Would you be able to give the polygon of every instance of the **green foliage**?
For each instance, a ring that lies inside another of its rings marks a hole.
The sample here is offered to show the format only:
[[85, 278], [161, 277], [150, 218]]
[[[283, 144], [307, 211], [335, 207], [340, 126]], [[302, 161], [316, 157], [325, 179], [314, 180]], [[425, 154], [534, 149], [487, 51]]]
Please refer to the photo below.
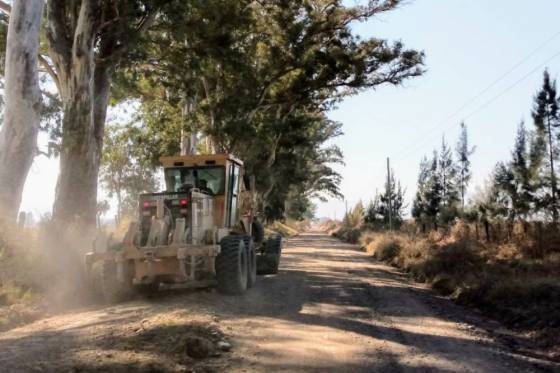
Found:
[[[157, 182], [154, 171], [150, 164], [145, 162], [145, 155], [140, 141], [145, 138], [145, 130], [134, 124], [128, 124], [122, 125], [114, 124], [107, 126], [105, 143], [100, 171], [100, 181], [102, 185], [108, 192], [109, 197], [115, 197], [117, 202], [117, 220], [120, 221], [123, 216], [136, 216], [138, 207], [138, 194], [146, 192], [155, 191], [157, 187]], [[102, 210], [107, 206], [99, 205]]]
[[[368, 226], [369, 228], [378, 229], [389, 229], [389, 211], [391, 211], [392, 227], [398, 229], [402, 224], [404, 220], [404, 211], [407, 207], [404, 200], [405, 191], [400, 182], [395, 180], [394, 172], [391, 172], [391, 176], [390, 183], [385, 182], [385, 188], [384, 192], [380, 194], [376, 192], [374, 199], [369, 203], [365, 211], [364, 221]], [[389, 200], [390, 204], [391, 209], [389, 209]]]
[[441, 175], [439, 171], [439, 156], [437, 151], [434, 151], [432, 159], [428, 160], [426, 157], [421, 161], [418, 182], [418, 187], [415, 199], [413, 203], [412, 214], [422, 225], [424, 231], [427, 224], [432, 224], [435, 229], [438, 225], [438, 219], [443, 206], [443, 199]]
[[457, 160], [454, 158], [452, 150], [443, 138], [439, 152], [434, 150], [431, 160], [425, 157], [421, 160], [418, 181], [418, 186], [412, 209], [412, 215], [421, 226], [424, 232], [429, 225], [436, 229], [441, 225], [446, 226], [451, 223], [463, 213], [462, 208], [471, 174], [469, 157], [473, 154], [474, 148], [469, 147], [466, 126], [462, 122], [460, 135], [456, 147]]
[[534, 99], [533, 117], [535, 128], [535, 136], [540, 137], [539, 142], [543, 145], [540, 149], [547, 155], [543, 157], [542, 173], [541, 178], [543, 188], [539, 200], [540, 207], [544, 208], [551, 217], [554, 222], [558, 222], [559, 214], [557, 183], [557, 172], [556, 168], [560, 152], [558, 141], [560, 134], [560, 122], [559, 103], [560, 97], [558, 97], [556, 87], [556, 81], [551, 81], [549, 73], [545, 69], [542, 88], [539, 91]]
[[461, 130], [459, 138], [456, 145], [457, 164], [458, 184], [457, 186], [459, 190], [461, 199], [461, 209], [464, 213], [465, 203], [465, 198], [467, 189], [472, 176], [470, 157], [474, 154], [476, 147], [472, 147], [469, 145], [467, 128], [464, 122], [461, 125]]
[[296, 191], [291, 191], [288, 195], [285, 202], [285, 214], [287, 218], [292, 219], [298, 221], [310, 220], [314, 218], [316, 210], [316, 205], [312, 202], [310, 198], [305, 195], [305, 193], [301, 193]]
[[479, 219], [486, 221], [500, 219], [505, 220], [511, 228], [516, 221], [524, 222], [532, 219], [547, 220], [557, 223], [558, 217], [558, 211], [556, 179], [556, 166], [559, 156], [558, 141], [560, 122], [558, 110], [559, 97], [556, 92], [555, 81], [551, 81], [549, 74], [545, 70], [542, 87], [534, 98], [533, 116], [534, 130], [527, 130], [522, 122], [518, 128], [510, 160], [506, 162], [499, 162], [494, 169], [491, 182], [483, 196], [475, 201], [473, 208]]
[[399, 5], [400, 1], [369, 2], [367, 6], [345, 6], [337, 1], [326, 4], [318, 0], [296, 2], [211, 0], [212, 1], [169, 2], [158, 21], [158, 29], [145, 36], [142, 62], [121, 72], [117, 79], [123, 96], [141, 97], [143, 118], [149, 132], [158, 136], [148, 136], [146, 145], [152, 152], [154, 161], [161, 153], [176, 154], [181, 132], [202, 134], [210, 139], [214, 150], [233, 153], [245, 160], [248, 174], [256, 177], [259, 198], [269, 217], [282, 217], [290, 192], [303, 194], [302, 200], [328, 195], [340, 197], [339, 185], [340, 177], [332, 168], [332, 164], [343, 162], [340, 149], [325, 143], [341, 134], [340, 124], [328, 120], [325, 113], [344, 97], [381, 84], [396, 84], [422, 73], [423, 54], [406, 48], [399, 42], [391, 44], [384, 40], [373, 38], [362, 40], [352, 33], [350, 23], [366, 20], [381, 12], [389, 11]]

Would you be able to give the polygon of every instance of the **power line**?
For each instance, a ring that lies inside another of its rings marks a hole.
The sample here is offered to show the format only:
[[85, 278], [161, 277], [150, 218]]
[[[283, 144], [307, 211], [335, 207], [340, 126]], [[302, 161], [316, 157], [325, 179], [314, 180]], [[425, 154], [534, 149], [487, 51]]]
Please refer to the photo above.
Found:
[[[514, 71], [526, 62], [535, 54], [552, 41], [560, 35], [560, 31], [558, 31], [534, 49], [527, 55], [509, 69], [490, 84], [475, 95], [469, 99], [451, 114], [447, 116], [435, 126], [428, 130], [425, 134], [429, 134], [433, 132], [438, 129], [475, 101], [481, 96], [486, 93]], [[398, 161], [400, 158], [395, 159]]]
[[[516, 86], [522, 82], [530, 76], [541, 69], [547, 64], [554, 59], [560, 56], [560, 51], [559, 51], [545, 61], [534, 68], [517, 80], [512, 84], [498, 94], [494, 96], [490, 99], [465, 116], [463, 117], [463, 121], [468, 119], [487, 107]], [[429, 136], [424, 139], [428, 141], [423, 141], [417, 146], [410, 150], [406, 152], [401, 156], [395, 157], [395, 161], [397, 162], [407, 158], [423, 147], [432, 140], [434, 139], [434, 136]], [[452, 123], [451, 125], [444, 128], [443, 132], [457, 125], [456, 123]], [[446, 122], [442, 122], [437, 126], [439, 127]]]

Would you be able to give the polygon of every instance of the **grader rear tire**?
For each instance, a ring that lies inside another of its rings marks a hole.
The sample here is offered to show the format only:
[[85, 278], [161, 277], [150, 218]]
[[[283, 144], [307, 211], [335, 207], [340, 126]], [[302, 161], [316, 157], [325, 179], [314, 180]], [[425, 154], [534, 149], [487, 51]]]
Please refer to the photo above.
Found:
[[215, 266], [216, 270], [217, 286], [219, 291], [224, 294], [233, 295], [239, 295], [243, 293], [247, 290], [248, 282], [248, 251], [242, 236], [227, 236], [222, 239], [221, 244], [221, 252], [216, 258]]
[[128, 281], [122, 282], [118, 281], [116, 263], [111, 261], [101, 261], [93, 264], [91, 272], [92, 276], [93, 286], [97, 294], [104, 303], [116, 303], [127, 299], [131, 294], [131, 285]]
[[153, 282], [155, 283], [136, 285], [135, 284], [134, 289], [140, 296], [149, 298], [152, 297], [157, 294], [159, 290], [160, 284], [159, 282]]

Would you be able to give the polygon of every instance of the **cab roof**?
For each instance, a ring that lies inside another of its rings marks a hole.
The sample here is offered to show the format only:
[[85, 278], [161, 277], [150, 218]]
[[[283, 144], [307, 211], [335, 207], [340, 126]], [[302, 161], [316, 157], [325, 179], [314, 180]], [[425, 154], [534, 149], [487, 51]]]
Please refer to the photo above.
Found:
[[220, 165], [225, 165], [226, 162], [229, 161], [233, 162], [243, 167], [243, 162], [231, 154], [209, 154], [207, 155], [192, 155], [170, 156], [164, 156], [159, 159], [161, 163], [164, 168], [175, 167], [189, 166]]

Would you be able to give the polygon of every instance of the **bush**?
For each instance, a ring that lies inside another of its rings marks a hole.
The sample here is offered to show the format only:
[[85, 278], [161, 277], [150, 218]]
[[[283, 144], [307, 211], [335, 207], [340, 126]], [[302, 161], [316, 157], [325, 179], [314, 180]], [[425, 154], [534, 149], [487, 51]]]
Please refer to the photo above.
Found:
[[362, 248], [367, 249], [368, 245], [378, 236], [378, 233], [373, 232], [369, 231], [364, 231], [361, 235], [359, 239], [359, 242], [362, 247]]
[[379, 260], [386, 261], [391, 260], [397, 257], [400, 253], [402, 249], [402, 239], [388, 234], [379, 234], [366, 246], [366, 251], [377, 259]]
[[344, 226], [339, 228], [339, 229], [332, 233], [333, 236], [338, 238], [344, 241], [355, 244], [359, 242], [360, 238], [362, 232], [360, 228], [352, 228], [344, 227]]
[[[560, 344], [560, 318], [557, 311], [560, 307], [560, 254], [551, 251], [545, 256], [537, 257], [522, 244], [533, 245], [527, 240], [494, 243], [482, 242], [476, 239], [476, 232], [468, 225], [458, 221], [446, 234], [439, 232], [432, 232], [425, 235], [416, 235], [412, 229], [394, 234], [363, 232], [360, 241], [368, 253], [376, 258], [396, 266], [411, 274], [416, 281], [429, 283], [439, 293], [449, 296], [462, 304], [476, 307], [489, 315], [534, 337], [541, 346], [548, 348]], [[521, 236], [518, 230], [516, 237]]]

